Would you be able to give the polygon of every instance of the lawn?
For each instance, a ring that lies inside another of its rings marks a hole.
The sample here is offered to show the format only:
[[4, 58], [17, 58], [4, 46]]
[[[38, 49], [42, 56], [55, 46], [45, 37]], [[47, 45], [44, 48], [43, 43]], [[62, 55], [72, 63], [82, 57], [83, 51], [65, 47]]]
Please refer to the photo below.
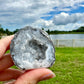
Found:
[[[84, 84], [84, 48], [56, 48], [56, 54], [55, 52], [56, 56], [56, 61], [54, 65], [50, 68], [56, 75], [56, 77], [52, 79], [45, 81], [40, 82], [39, 84]], [[0, 83], [1, 84], [2, 84], [4, 83]]]
[[56, 54], [55, 52], [56, 56], [56, 61], [54, 65], [50, 68], [56, 75], [56, 77], [52, 79], [42, 82], [38, 83], [41, 84], [84, 84], [84, 48], [56, 48]]

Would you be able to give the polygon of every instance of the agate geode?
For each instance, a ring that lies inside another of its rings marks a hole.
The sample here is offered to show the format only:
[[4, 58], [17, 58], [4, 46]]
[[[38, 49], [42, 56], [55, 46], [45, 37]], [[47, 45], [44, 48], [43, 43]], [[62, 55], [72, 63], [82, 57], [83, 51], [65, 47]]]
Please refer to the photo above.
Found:
[[30, 27], [31, 26], [27, 26], [27, 27], [20, 29], [15, 35], [12, 41], [11, 40], [10, 50], [11, 56], [13, 60], [15, 65], [20, 68], [24, 70], [32, 69], [36, 68], [51, 67], [55, 61], [55, 50], [52, 42], [50, 38], [46, 32], [42, 30]]

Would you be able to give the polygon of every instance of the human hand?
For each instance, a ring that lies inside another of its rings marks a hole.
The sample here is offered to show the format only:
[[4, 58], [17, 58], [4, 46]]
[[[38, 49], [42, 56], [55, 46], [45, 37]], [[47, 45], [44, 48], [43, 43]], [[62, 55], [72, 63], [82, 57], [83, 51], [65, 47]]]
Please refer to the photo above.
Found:
[[55, 77], [55, 74], [51, 71], [50, 70], [45, 68], [35, 69], [29, 70], [24, 72], [20, 70], [12, 69], [9, 68], [14, 65], [14, 64], [11, 58], [10, 54], [5, 54], [5, 53], [10, 47], [11, 40], [12, 40], [14, 36], [13, 35], [11, 36], [7, 36], [7, 37], [0, 40], [0, 81], [8, 81], [13, 79], [16, 80], [10, 83], [5, 83], [8, 84], [36, 84], [40, 81]]

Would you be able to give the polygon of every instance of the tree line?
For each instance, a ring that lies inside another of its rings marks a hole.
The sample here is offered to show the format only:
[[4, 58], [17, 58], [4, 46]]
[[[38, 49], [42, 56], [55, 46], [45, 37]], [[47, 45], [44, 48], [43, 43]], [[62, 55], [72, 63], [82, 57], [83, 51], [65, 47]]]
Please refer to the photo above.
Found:
[[51, 31], [48, 29], [46, 32], [49, 34], [62, 34], [75, 33], [84, 33], [84, 26], [82, 26], [77, 29], [70, 31], [61, 31], [57, 30]]
[[[46, 32], [49, 34], [61, 34], [70, 33], [74, 33], [81, 32], [79, 33], [84, 32], [84, 26], [79, 27], [78, 29], [70, 31], [57, 31], [59, 30], [50, 31], [49, 28]], [[15, 34], [19, 29], [17, 29], [14, 31], [9, 31], [8, 29], [4, 30], [4, 28], [2, 28], [1, 24], [0, 26], [0, 36], [4, 34], [9, 35]], [[42, 28], [43, 31], [45, 28]]]
[[5, 31], [4, 28], [2, 28], [1, 24], [0, 26], [0, 36], [4, 34], [9, 35], [15, 34], [19, 29], [16, 29], [15, 31], [11, 31], [7, 29]]

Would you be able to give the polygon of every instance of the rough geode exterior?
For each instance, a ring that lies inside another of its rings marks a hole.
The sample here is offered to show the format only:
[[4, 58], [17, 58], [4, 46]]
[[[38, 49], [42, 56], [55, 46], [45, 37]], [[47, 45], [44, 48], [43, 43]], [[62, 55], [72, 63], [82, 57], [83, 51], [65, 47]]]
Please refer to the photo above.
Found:
[[36, 68], [51, 67], [55, 61], [55, 50], [53, 44], [48, 35], [45, 31], [38, 29], [27, 26], [27, 27], [24, 28], [19, 30], [15, 35], [12, 41], [11, 40], [10, 50], [11, 56], [16, 66], [24, 70], [32, 69]]

